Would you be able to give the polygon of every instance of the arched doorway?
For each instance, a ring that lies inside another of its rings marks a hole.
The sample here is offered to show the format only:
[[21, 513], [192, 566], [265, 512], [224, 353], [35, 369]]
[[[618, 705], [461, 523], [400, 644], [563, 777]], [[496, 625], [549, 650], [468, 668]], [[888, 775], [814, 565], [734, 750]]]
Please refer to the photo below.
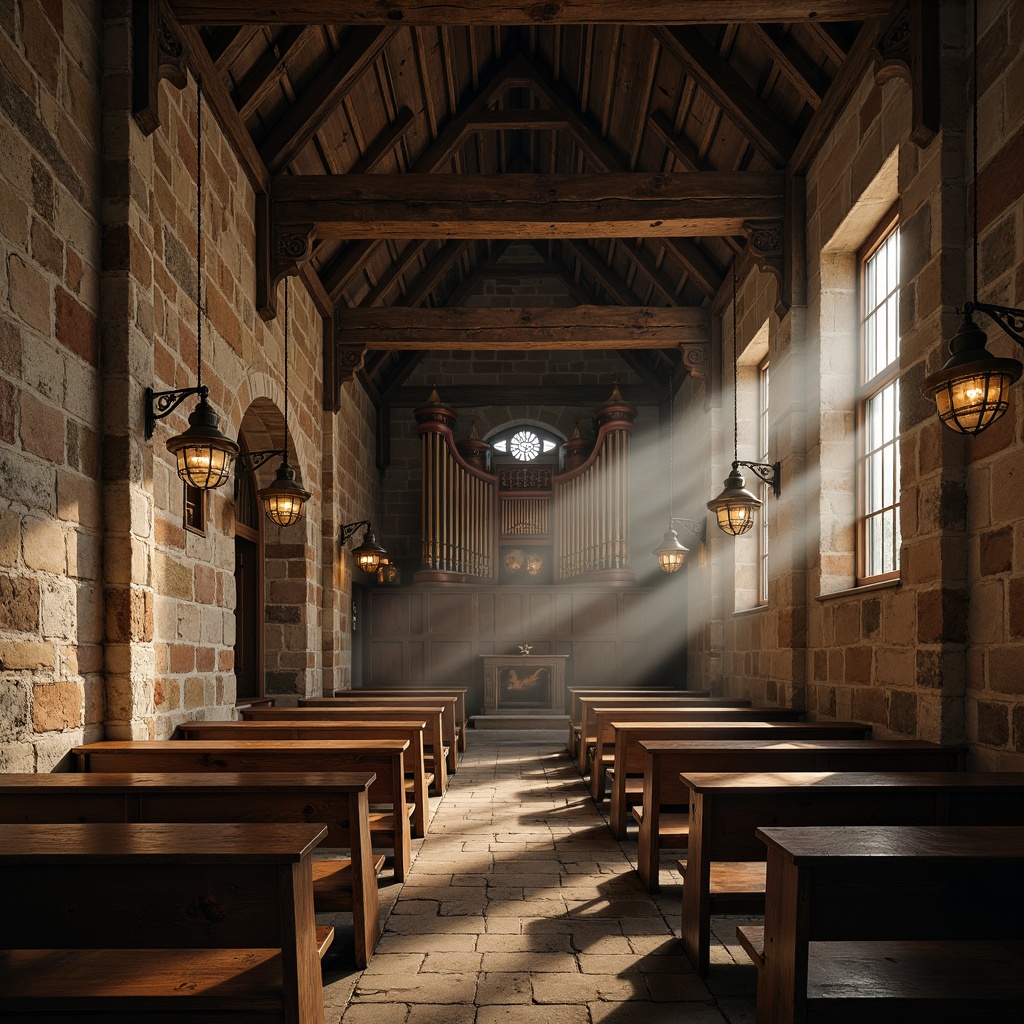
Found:
[[[263, 624], [264, 620], [264, 553], [262, 512], [258, 498], [255, 474], [236, 472], [235, 542], [236, 632], [234, 654], [236, 681], [236, 701], [264, 696]], [[239, 440], [243, 451], [249, 450], [241, 436]]]

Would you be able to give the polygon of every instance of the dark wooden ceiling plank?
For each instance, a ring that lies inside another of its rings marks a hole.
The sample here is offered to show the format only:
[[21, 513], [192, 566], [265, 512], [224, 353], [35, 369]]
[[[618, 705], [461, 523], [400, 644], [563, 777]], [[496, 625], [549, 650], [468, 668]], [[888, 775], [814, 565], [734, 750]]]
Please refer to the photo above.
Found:
[[799, 175], [805, 172], [859, 84], [864, 74], [872, 64], [871, 51], [876, 44], [882, 29], [882, 20], [872, 19], [862, 25], [847, 58], [843, 62], [822, 103], [815, 112], [803, 133], [787, 167], [787, 175]]
[[474, 243], [468, 241], [449, 242], [430, 260], [422, 273], [415, 278], [400, 305], [411, 307], [418, 307], [422, 305], [454, 265], [458, 262]]
[[641, 246], [637, 246], [622, 244], [621, 249], [632, 264], [647, 278], [655, 292], [670, 306], [680, 305], [679, 299], [673, 288], [666, 284], [656, 262], [649, 252]]
[[211, 58], [221, 74], [225, 74], [230, 65], [236, 60], [249, 45], [255, 36], [262, 28], [259, 22], [249, 25], [239, 26], [233, 34], [227, 35], [221, 40], [214, 39], [214, 49], [211, 54]]
[[[806, 26], [812, 35], [821, 46], [827, 57], [837, 68], [842, 66], [847, 56], [847, 51], [826, 25], [809, 21]], [[884, 15], [863, 14], [863, 19], [874, 17], [883, 17]], [[771, 21], [780, 21], [789, 19], [772, 18]]]
[[272, 173], [278, 173], [288, 165], [332, 114], [348, 91], [373, 62], [398, 30], [393, 28], [360, 27], [352, 30], [344, 38], [340, 49], [332, 56], [269, 132], [260, 147], [261, 156]]
[[286, 4], [275, 0], [248, 0], [243, 5], [234, 0], [171, 0], [171, 5], [182, 22], [202, 25], [267, 24], [302, 24], [445, 25], [501, 25], [505, 26], [607, 24], [665, 25], [680, 24], [720, 24], [732, 22], [850, 21], [886, 15], [891, 5], [890, 0], [722, 0], [637, 0], [627, 5], [618, 0], [561, 0], [557, 3], [538, 4], [533, 0], [450, 0], [440, 3], [423, 4], [422, 0], [347, 0], [340, 11], [337, 0], [295, 0]]
[[[625, 161], [613, 146], [601, 138], [578, 106], [575, 97], [558, 82], [553, 81], [539, 62], [533, 61], [530, 66], [532, 87], [555, 109], [566, 118], [578, 144], [601, 169], [610, 172], [627, 170]], [[716, 294], [721, 284], [721, 276], [696, 244], [689, 239], [665, 239], [662, 244], [686, 269], [696, 283], [709, 297]], [[705, 166], [694, 166], [690, 170], [706, 170]]]
[[408, 107], [403, 107], [397, 114], [395, 120], [380, 131], [367, 147], [358, 161], [352, 167], [348, 173], [372, 173], [379, 163], [397, 146], [414, 121], [414, 115]]
[[[440, 389], [443, 402], [447, 407], [464, 408], [515, 405], [536, 405], [540, 394], [552, 404], [591, 407], [606, 404], [610, 387], [606, 384], [589, 385], [543, 384], [537, 383], [525, 385], [445, 385]], [[432, 385], [397, 387], [387, 396], [394, 407], [413, 408], [427, 404]], [[643, 385], [631, 384], [626, 389], [630, 404], [645, 405], [657, 404], [660, 392], [665, 392], [664, 383], [657, 390], [646, 381]]]
[[290, 26], [283, 31], [278, 39], [272, 43], [235, 88], [233, 99], [244, 122], [288, 72], [288, 64], [321, 30], [308, 26], [303, 28]]
[[779, 168], [785, 166], [795, 147], [790, 131], [774, 111], [740, 76], [707, 40], [700, 30], [687, 27], [659, 27], [652, 30], [665, 49], [681, 62], [702, 88], [722, 109], [725, 115], [745, 134], [768, 161]]
[[595, 251], [583, 241], [564, 239], [561, 244], [588, 271], [615, 302], [624, 306], [636, 306], [640, 304], [636, 295], [616, 273], [603, 262]]
[[655, 110], [647, 121], [661, 139], [673, 157], [689, 171], [708, 170], [707, 162], [700, 157], [696, 147], [687, 137], [677, 134], [672, 123], [667, 114], [660, 110]]
[[[431, 173], [441, 166], [464, 141], [472, 118], [488, 107], [504, 90], [514, 69], [519, 67], [519, 58], [514, 54], [495, 62], [476, 93], [464, 100], [457, 114], [440, 132], [434, 141], [416, 161], [411, 170], [418, 173]], [[363, 240], [346, 249], [322, 275], [329, 293], [337, 300], [373, 254], [379, 244], [377, 240]]]
[[488, 269], [496, 266], [498, 262], [510, 246], [511, 242], [503, 241], [495, 244], [489, 241], [487, 245], [490, 251], [489, 257], [482, 260], [464, 277], [463, 281], [444, 298], [441, 306], [448, 307], [460, 307], [465, 300], [487, 276]]
[[652, 307], [578, 306], [565, 308], [453, 308], [415, 309], [404, 307], [344, 310], [337, 313], [336, 340], [339, 344], [356, 342], [370, 350], [419, 350], [431, 348], [496, 351], [558, 347], [593, 350], [675, 348], [681, 343], [708, 341], [707, 313], [703, 307]]
[[553, 176], [524, 174], [474, 175], [470, 190], [464, 176], [420, 174], [276, 176], [273, 183], [274, 218], [278, 225], [313, 224], [320, 239], [399, 238], [696, 237], [739, 234], [745, 221], [780, 219], [783, 205], [783, 177], [781, 173], [693, 172], [682, 174], [615, 173]]
[[366, 307], [382, 305], [387, 293], [416, 260], [428, 244], [427, 240], [421, 240], [410, 243], [390, 266], [360, 305]]
[[786, 31], [784, 26], [767, 24], [752, 24], [748, 28], [765, 46], [771, 58], [803, 99], [815, 110], [819, 107], [830, 83], [796, 42]]

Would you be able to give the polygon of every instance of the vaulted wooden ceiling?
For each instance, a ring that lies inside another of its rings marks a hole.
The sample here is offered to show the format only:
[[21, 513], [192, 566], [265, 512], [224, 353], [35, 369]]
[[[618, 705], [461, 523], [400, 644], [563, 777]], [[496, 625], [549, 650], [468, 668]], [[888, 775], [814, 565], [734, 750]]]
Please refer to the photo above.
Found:
[[[616, 348], [654, 391], [664, 392], [706, 357], [709, 313], [734, 260], [752, 260], [784, 277], [785, 213], [792, 212], [794, 176], [800, 175], [863, 72], [892, 12], [890, 0], [712, 0], [555, 1], [542, 3], [465, 0], [441, 5], [405, 0], [275, 2], [271, 0], [164, 0], [148, 3], [150, 21], [178, 41], [257, 191], [263, 269], [257, 300], [265, 316], [273, 315], [274, 282], [284, 273], [299, 272], [330, 322], [325, 348], [337, 379], [355, 370], [378, 402], [403, 383], [427, 348], [485, 347]], [[466, 309], [464, 302], [484, 281], [527, 271], [559, 281], [578, 307], [550, 311]]]

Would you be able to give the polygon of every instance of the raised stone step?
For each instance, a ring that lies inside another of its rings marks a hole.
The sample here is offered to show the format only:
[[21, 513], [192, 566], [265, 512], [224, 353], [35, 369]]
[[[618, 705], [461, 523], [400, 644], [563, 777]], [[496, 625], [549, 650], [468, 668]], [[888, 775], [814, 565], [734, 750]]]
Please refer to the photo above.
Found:
[[546, 713], [531, 713], [523, 710], [523, 712], [480, 715], [471, 716], [470, 723], [473, 728], [483, 730], [537, 730], [567, 732], [569, 723], [569, 716]]

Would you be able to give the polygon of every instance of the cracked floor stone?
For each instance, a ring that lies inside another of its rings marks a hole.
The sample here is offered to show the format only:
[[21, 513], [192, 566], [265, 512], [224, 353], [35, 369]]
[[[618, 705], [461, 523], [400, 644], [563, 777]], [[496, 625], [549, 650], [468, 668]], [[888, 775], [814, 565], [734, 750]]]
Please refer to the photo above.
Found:
[[337, 953], [324, 961], [326, 1024], [736, 1024], [753, 1024], [756, 976], [734, 939], [738, 918], [713, 919], [712, 974], [706, 982], [696, 976], [678, 941], [681, 889], [675, 854], [662, 861], [661, 892], [653, 897], [644, 891], [635, 872], [635, 841], [616, 842], [566, 752], [563, 733], [487, 731], [469, 733], [468, 749], [443, 799], [431, 801], [432, 820], [427, 838], [414, 841], [414, 861], [404, 884], [382, 884], [383, 934], [369, 966], [360, 973], [344, 962], [346, 921], [329, 919], [338, 928]]

